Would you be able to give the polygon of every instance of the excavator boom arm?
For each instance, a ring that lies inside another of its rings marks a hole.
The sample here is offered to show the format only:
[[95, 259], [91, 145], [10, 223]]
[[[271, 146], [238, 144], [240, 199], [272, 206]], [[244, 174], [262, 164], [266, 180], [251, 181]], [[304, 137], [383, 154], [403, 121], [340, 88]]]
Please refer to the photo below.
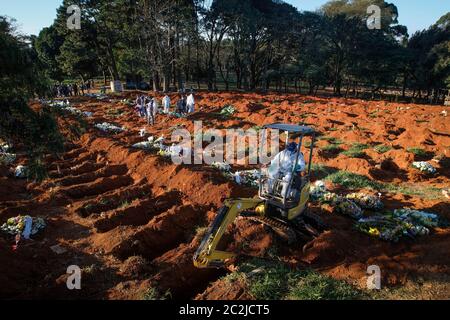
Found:
[[214, 221], [210, 226], [194, 256], [194, 265], [198, 268], [217, 268], [223, 266], [226, 260], [233, 258], [235, 255], [227, 252], [216, 250], [217, 246], [219, 243], [228, 226], [233, 223], [240, 213], [247, 210], [256, 208], [259, 205], [263, 203], [263, 201], [259, 199], [230, 199], [225, 201], [224, 206], [219, 211]]

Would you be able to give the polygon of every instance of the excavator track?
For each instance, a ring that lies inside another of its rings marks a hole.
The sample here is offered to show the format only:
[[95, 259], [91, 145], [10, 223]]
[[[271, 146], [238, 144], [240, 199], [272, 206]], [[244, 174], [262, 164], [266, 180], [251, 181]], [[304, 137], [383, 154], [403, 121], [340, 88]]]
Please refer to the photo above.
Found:
[[269, 227], [280, 237], [286, 241], [290, 244], [292, 244], [296, 242], [306, 235], [300, 233], [300, 231], [295, 229], [284, 223], [276, 219], [268, 217], [254, 216], [247, 216], [246, 219], [260, 223]]

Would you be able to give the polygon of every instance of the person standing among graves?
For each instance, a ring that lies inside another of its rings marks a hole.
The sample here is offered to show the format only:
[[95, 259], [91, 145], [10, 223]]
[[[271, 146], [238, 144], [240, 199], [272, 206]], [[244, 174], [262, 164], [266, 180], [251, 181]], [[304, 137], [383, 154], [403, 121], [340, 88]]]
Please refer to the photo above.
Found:
[[169, 114], [170, 112], [170, 107], [171, 101], [169, 96], [167, 95], [163, 98], [162, 103], [163, 107], [163, 111], [165, 114]]
[[148, 99], [148, 104], [147, 102], [146, 107], [147, 121], [148, 125], [152, 125], [152, 127], [155, 123], [155, 110], [154, 99]]
[[181, 115], [185, 114], [186, 110], [186, 101], [184, 95], [182, 95], [181, 93], [180, 98], [177, 103], [177, 113], [181, 114]]
[[156, 97], [155, 97], [152, 99], [151, 100], [153, 104], [153, 115], [155, 122], [156, 120], [159, 109], [158, 101]]
[[187, 98], [187, 103], [186, 101], [187, 107], [187, 113], [194, 113], [195, 111], [195, 99], [193, 94], [191, 91], [191, 93]]

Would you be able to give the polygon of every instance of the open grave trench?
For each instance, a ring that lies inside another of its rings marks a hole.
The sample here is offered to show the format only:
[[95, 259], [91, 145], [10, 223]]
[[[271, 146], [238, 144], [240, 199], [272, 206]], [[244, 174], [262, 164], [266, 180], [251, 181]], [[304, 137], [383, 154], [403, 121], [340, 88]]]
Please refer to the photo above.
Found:
[[195, 237], [196, 228], [207, 226], [212, 215], [222, 198], [228, 196], [224, 188], [204, 183], [214, 175], [216, 179], [221, 179], [219, 173], [194, 171], [160, 161], [158, 157], [139, 151], [132, 150], [123, 143], [122, 139], [129, 139], [127, 135], [104, 137], [98, 137], [91, 132], [87, 134], [61, 158], [51, 162], [49, 169], [50, 180], [45, 181], [39, 188], [46, 189], [53, 189], [61, 206], [69, 206], [71, 211], [82, 219], [83, 223], [91, 227], [90, 239], [92, 250], [114, 258], [124, 263], [127, 259], [139, 256], [148, 261], [152, 272], [149, 278], [142, 278], [150, 287], [154, 287], [160, 292], [169, 291], [174, 299], [182, 298], [189, 299], [204, 291], [209, 284], [223, 275], [224, 271], [196, 269], [193, 265], [192, 258], [200, 240]]

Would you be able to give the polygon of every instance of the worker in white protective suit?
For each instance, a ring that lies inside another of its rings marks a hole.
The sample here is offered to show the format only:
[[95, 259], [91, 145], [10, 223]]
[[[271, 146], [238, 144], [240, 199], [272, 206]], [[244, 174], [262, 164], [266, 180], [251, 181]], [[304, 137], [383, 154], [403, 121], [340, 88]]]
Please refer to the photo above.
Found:
[[186, 101], [188, 113], [192, 113], [195, 112], [195, 99], [193, 94], [192, 93], [187, 97], [187, 101]]
[[[269, 177], [268, 181], [269, 193], [272, 193], [275, 182], [278, 178], [282, 180], [282, 191], [281, 195], [284, 197], [287, 197], [289, 192], [288, 188], [292, 177], [292, 173], [298, 174], [304, 171], [306, 166], [303, 154], [297, 150], [298, 146], [296, 142], [291, 142], [284, 151], [280, 152], [271, 162], [269, 169], [268, 175]], [[295, 163], [297, 156], [298, 153], [298, 158], [297, 163]], [[295, 170], [293, 169], [295, 164]]]
[[159, 110], [159, 106], [157, 98], [153, 98], [152, 100], [153, 104], [153, 116], [156, 122], [156, 118]]
[[163, 111], [166, 115], [167, 114], [170, 112], [170, 108], [171, 100], [169, 96], [167, 95], [162, 99]]
[[155, 117], [155, 108], [154, 99], [149, 99], [147, 104], [146, 105], [146, 113], [148, 125], [152, 125], [152, 127], [155, 123], [156, 118]]

